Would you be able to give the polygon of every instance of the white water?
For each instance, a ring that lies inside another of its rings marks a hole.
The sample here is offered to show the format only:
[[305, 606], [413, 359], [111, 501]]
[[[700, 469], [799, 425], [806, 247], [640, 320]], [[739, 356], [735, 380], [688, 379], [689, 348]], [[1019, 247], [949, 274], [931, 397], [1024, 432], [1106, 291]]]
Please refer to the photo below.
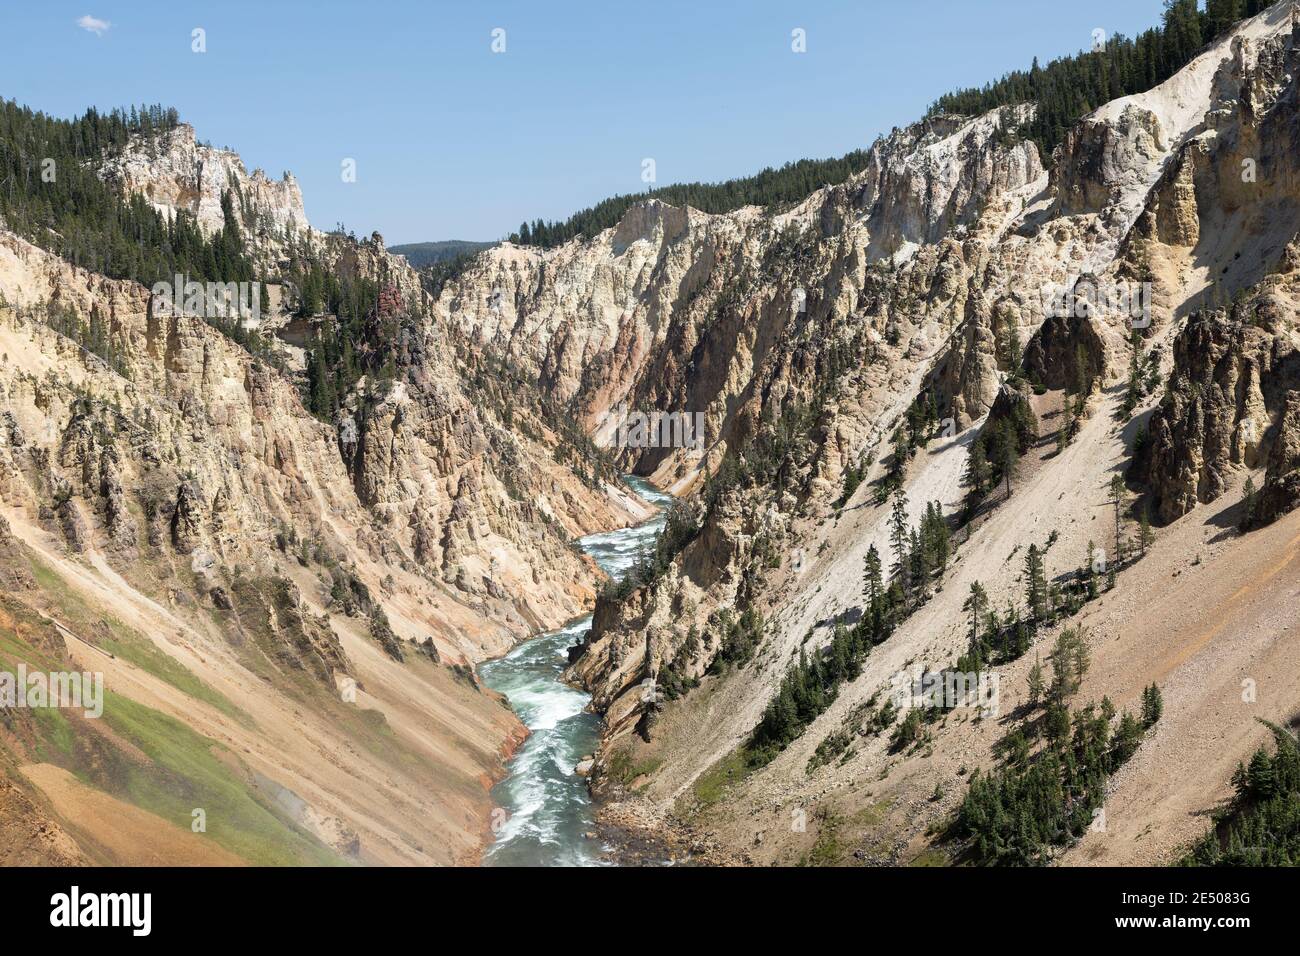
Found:
[[[595, 750], [599, 735], [599, 717], [583, 711], [591, 698], [561, 681], [569, 647], [579, 643], [592, 623], [590, 615], [526, 642], [504, 657], [484, 664], [479, 671], [486, 685], [504, 694], [531, 734], [509, 763], [507, 777], [493, 789], [493, 799], [508, 815], [484, 857], [485, 865], [524, 866], [564, 866], [599, 865], [601, 846], [583, 835], [594, 828], [593, 812], [585, 781], [573, 772], [579, 760]], [[652, 544], [664, 524], [665, 512], [661, 510], [652, 520], [632, 528], [584, 537], [577, 542], [612, 577], [620, 580]], [[664, 508], [672, 499], [636, 477], [625, 479], [645, 499]]]

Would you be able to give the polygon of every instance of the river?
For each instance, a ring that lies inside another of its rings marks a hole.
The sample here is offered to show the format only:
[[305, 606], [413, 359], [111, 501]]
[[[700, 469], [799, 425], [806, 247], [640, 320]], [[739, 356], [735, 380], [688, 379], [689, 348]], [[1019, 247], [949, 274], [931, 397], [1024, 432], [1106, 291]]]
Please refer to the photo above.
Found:
[[[583, 835], [594, 829], [593, 810], [585, 781], [573, 772], [581, 757], [593, 753], [598, 743], [600, 718], [585, 711], [591, 696], [563, 682], [568, 648], [580, 642], [592, 623], [590, 614], [561, 628], [526, 641], [506, 656], [483, 664], [478, 671], [486, 685], [503, 694], [531, 734], [507, 765], [508, 776], [492, 789], [493, 800], [508, 814], [482, 861], [488, 866], [582, 866], [602, 863], [601, 845]], [[624, 480], [645, 499], [661, 508], [653, 519], [636, 527], [580, 538], [577, 543], [612, 577], [620, 580], [650, 546], [663, 526], [670, 497], [641, 479], [629, 476]]]

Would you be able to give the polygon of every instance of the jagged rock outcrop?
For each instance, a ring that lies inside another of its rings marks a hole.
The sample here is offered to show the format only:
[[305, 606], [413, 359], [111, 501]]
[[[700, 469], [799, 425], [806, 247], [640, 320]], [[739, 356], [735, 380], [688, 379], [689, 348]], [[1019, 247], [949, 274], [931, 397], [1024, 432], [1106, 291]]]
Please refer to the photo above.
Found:
[[255, 245], [267, 243], [281, 235], [298, 232], [309, 226], [300, 188], [291, 173], [286, 172], [280, 180], [270, 180], [260, 168], [249, 173], [238, 153], [198, 143], [194, 127], [183, 123], [154, 137], [138, 138], [104, 163], [100, 171], [101, 177], [143, 197], [164, 214], [171, 215], [180, 209], [192, 215], [205, 231], [214, 231], [223, 227], [222, 195], [228, 191], [233, 193]]
[[1290, 391], [1274, 431], [1266, 472], [1266, 478], [1260, 494], [1255, 520], [1264, 523], [1273, 521], [1300, 506], [1300, 392]]
[[92, 543], [90, 529], [77, 501], [71, 498], [67, 498], [62, 502], [57, 510], [59, 522], [64, 536], [70, 549], [74, 552], [79, 554], [84, 553], [90, 549]]
[[1059, 217], [1105, 213], [1118, 218], [1131, 213], [1128, 200], [1148, 182], [1154, 170], [1158, 170], [1171, 145], [1156, 113], [1135, 103], [1122, 105], [1118, 102], [1083, 120], [1067, 132], [1053, 175], [1054, 211]]
[[[866, 225], [872, 239], [867, 251], [869, 259], [887, 258], [919, 245], [930, 245], [975, 226], [993, 197], [1014, 193], [1032, 185], [1046, 173], [1034, 142], [1014, 137], [1015, 129], [1032, 117], [1032, 107], [1006, 107], [977, 118], [938, 115], [894, 133], [872, 146], [867, 169], [855, 179], [854, 206], [866, 213]], [[1007, 141], [1001, 149], [996, 146], [999, 137]]]
[[1052, 315], [1045, 320], [1026, 347], [1023, 360], [1025, 370], [1030, 379], [1050, 389], [1063, 389], [1077, 391], [1103, 379], [1107, 366], [1105, 341], [1097, 326], [1089, 315], [1072, 311], [1065, 315]]
[[[716, 217], [648, 202], [601, 236], [545, 252], [504, 246], [481, 255], [442, 296], [437, 309], [466, 329], [472, 343], [500, 348], [568, 402], [598, 438], [608, 435], [602, 416], [617, 405], [705, 412], [705, 453], [660, 448], [625, 450], [626, 466], [670, 485], [689, 481], [696, 467], [743, 448], [793, 405], [830, 390], [812, 448], [772, 510], [745, 495], [710, 516], [676, 568], [618, 611], [599, 605], [591, 642], [572, 667], [616, 729], [640, 723], [639, 683], [681, 655], [693, 623], [702, 649], [682, 668], [694, 678], [705, 672], [721, 645], [720, 630], [705, 623], [762, 574], [763, 553], [778, 552], [786, 520], [810, 497], [823, 502], [838, 496], [844, 472], [883, 446], [921, 380], [930, 380], [940, 401], [963, 426], [984, 416], [999, 394], [997, 329], [1010, 322], [1025, 340], [1041, 321], [1039, 285], [1025, 282], [1027, 274], [1046, 282], [1068, 279], [1058, 251], [1081, 231], [1074, 223], [1031, 240], [1011, 235], [1010, 221], [1047, 182], [1035, 148], [1014, 135], [1025, 111], [1001, 110], [975, 120], [941, 117], [877, 143], [869, 169], [844, 185], [820, 191], [791, 212], [768, 216], [751, 209]], [[752, 527], [746, 512], [764, 515], [762, 529]]]
[[1286, 413], [1293, 390], [1300, 387], [1300, 359], [1294, 339], [1295, 303], [1276, 291], [1239, 304], [1231, 311], [1196, 314], [1174, 342], [1174, 363], [1168, 390], [1150, 422], [1150, 450], [1143, 475], [1153, 491], [1156, 512], [1163, 521], [1173, 521], [1199, 504], [1214, 501], [1232, 484], [1233, 468], [1255, 469], [1267, 463], [1271, 489], [1268, 510], [1274, 516], [1287, 509], [1283, 500], [1293, 465], [1287, 451], [1293, 425]]
[[318, 616], [305, 606], [299, 589], [290, 580], [277, 577], [263, 580], [244, 579], [236, 583], [233, 594], [226, 595], [226, 600], [238, 616], [241, 633], [279, 666], [308, 673], [322, 685], [333, 689], [336, 675], [350, 674], [352, 668], [327, 617]]
[[170, 530], [172, 544], [180, 554], [187, 555], [191, 554], [204, 544], [206, 540], [205, 526], [207, 519], [207, 507], [195, 481], [187, 480], [182, 482], [178, 488], [171, 521]]
[[[398, 379], [381, 387], [364, 378], [335, 430], [304, 413], [294, 384], [266, 362], [254, 359], [200, 319], [182, 315], [154, 316], [143, 288], [82, 273], [9, 235], [0, 239], [0, 290], [20, 309], [42, 309], [51, 298], [84, 315], [96, 307], [106, 316], [115, 354], [127, 357], [129, 381], [118, 376], [94, 355], [50, 333], [42, 355], [87, 369], [93, 395], [86, 400], [15, 367], [5, 385], [10, 407], [0, 459], [16, 500], [50, 503], [38, 476], [45, 453], [24, 435], [52, 420], [58, 427], [55, 465], [103, 527], [102, 537], [90, 526], [79, 543], [129, 551], [141, 537], [150, 548], [166, 547], [203, 569], [266, 552], [260, 545], [285, 526], [332, 537], [333, 552], [357, 547], [375, 560], [404, 568], [427, 585], [450, 584], [431, 604], [450, 602], [452, 619], [493, 607], [478, 637], [466, 644], [459, 629], [444, 632], [452, 659], [481, 656], [543, 624], [558, 624], [580, 612], [593, 596], [597, 573], [568, 546], [569, 537], [633, 519], [598, 483], [580, 480], [552, 457], [550, 446], [514, 433], [467, 395], [444, 333], [426, 321], [403, 289], [419, 288], [419, 278], [400, 258], [388, 257], [378, 236], [354, 246], [348, 266], [373, 279], [389, 276], [372, 319], [399, 330], [392, 342], [376, 337]], [[436, 544], [446, 538], [457, 541], [456, 559], [448, 561]], [[136, 532], [137, 507], [145, 534]], [[346, 242], [330, 237], [330, 249]]]

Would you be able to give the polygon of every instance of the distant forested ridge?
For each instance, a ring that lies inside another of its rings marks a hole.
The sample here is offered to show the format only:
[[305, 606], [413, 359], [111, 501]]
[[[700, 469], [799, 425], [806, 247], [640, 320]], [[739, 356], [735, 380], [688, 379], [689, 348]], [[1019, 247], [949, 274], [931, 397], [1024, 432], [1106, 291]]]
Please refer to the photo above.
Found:
[[389, 247], [390, 252], [404, 256], [412, 267], [418, 270], [423, 269], [430, 265], [449, 261], [464, 255], [470, 255], [491, 247], [497, 243], [457, 240], [403, 244]]
[[[1198, 9], [1197, 0], [1167, 0], [1162, 25], [1143, 32], [1136, 40], [1117, 35], [1109, 38], [1100, 49], [1060, 58], [1041, 68], [1036, 58], [1028, 70], [1012, 72], [992, 84], [945, 94], [934, 103], [926, 115], [945, 113], [980, 115], [1001, 106], [1031, 103], [1037, 107], [1034, 118], [1016, 133], [1035, 142], [1046, 162], [1068, 129], [1090, 111], [1117, 97], [1143, 92], [1163, 82], [1192, 60], [1207, 44], [1244, 18], [1260, 13], [1272, 4], [1267, 0], [1207, 0], [1204, 12]], [[517, 244], [552, 248], [578, 236], [590, 237], [617, 224], [632, 205], [653, 198], [715, 214], [727, 213], [748, 205], [766, 206], [800, 201], [822, 186], [840, 184], [867, 166], [868, 151], [858, 150], [837, 159], [804, 160], [765, 170], [753, 176], [713, 184], [689, 183], [612, 197], [563, 221], [525, 223], [508, 239]]]
[[1271, 5], [1271, 0], [1207, 0], [1205, 11], [1198, 10], [1197, 0], [1166, 0], [1162, 26], [1147, 30], [1134, 39], [1118, 35], [1107, 38], [1099, 49], [1057, 59], [1041, 68], [1036, 57], [1029, 70], [1010, 73], [983, 88], [971, 88], [944, 95], [930, 108], [929, 115], [944, 113], [978, 115], [1004, 105], [1031, 103], [1037, 107], [1033, 120], [1021, 127], [1020, 134], [1036, 142], [1045, 158], [1063, 141], [1066, 131], [1089, 112], [1116, 98], [1147, 91], [1174, 75], [1201, 52], [1204, 47], [1245, 17], [1257, 15]]
[[816, 160], [807, 159], [786, 164], [778, 169], [770, 167], [753, 176], [713, 184], [693, 183], [666, 186], [638, 194], [624, 194], [610, 198], [561, 222], [544, 222], [540, 219], [523, 225], [508, 239], [516, 244], [549, 247], [557, 246], [580, 235], [589, 237], [617, 224], [632, 205], [653, 198], [677, 206], [688, 205], [707, 213], [725, 213], [750, 205], [764, 206], [800, 201], [822, 186], [840, 184], [866, 167], [869, 153], [865, 150], [858, 150], [839, 158]]

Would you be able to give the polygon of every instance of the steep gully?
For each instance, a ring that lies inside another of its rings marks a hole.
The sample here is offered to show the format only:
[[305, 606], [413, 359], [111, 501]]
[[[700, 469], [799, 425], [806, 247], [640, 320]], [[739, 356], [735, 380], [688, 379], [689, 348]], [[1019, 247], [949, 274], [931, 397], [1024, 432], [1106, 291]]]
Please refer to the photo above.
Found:
[[[586, 709], [591, 695], [567, 685], [562, 679], [568, 648], [580, 640], [593, 621], [590, 615], [523, 643], [508, 655], [481, 665], [480, 674], [487, 686], [503, 694], [531, 734], [509, 763], [508, 776], [493, 789], [493, 799], [506, 813], [496, 832], [496, 839], [483, 856], [486, 866], [597, 865], [603, 862], [600, 845], [584, 835], [594, 830], [593, 810], [585, 782], [574, 770], [584, 755], [593, 753], [598, 745], [600, 718]], [[641, 479], [629, 476], [625, 479], [640, 496], [661, 509], [651, 520], [633, 527], [579, 538], [578, 543], [613, 580], [621, 579], [651, 545], [665, 522], [664, 505], [672, 499]]]

